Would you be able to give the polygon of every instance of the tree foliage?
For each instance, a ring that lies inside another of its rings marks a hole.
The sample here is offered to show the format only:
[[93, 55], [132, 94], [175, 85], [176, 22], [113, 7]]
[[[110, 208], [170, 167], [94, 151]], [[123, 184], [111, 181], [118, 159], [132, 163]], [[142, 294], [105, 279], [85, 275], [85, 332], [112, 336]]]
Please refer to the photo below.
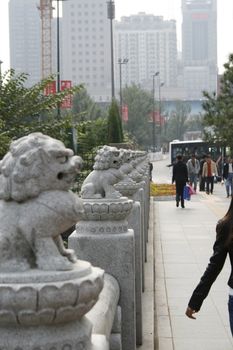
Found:
[[90, 151], [94, 148], [98, 146], [104, 145], [108, 143], [108, 123], [106, 118], [99, 118], [95, 120], [83, 122], [78, 125], [78, 152], [84, 153]]
[[185, 103], [182, 101], [177, 101], [175, 105], [175, 109], [171, 112], [169, 119], [169, 122], [167, 128], [168, 138], [171, 140], [176, 139], [183, 140], [184, 134], [187, 131], [189, 124], [188, 118], [190, 113], [191, 109], [190, 105]]
[[206, 99], [203, 104], [203, 107], [205, 112], [203, 121], [205, 126], [205, 136], [208, 141], [216, 141], [221, 144], [225, 146], [230, 146], [233, 150], [233, 54], [230, 54], [228, 62], [224, 64], [225, 70], [221, 80], [221, 90], [219, 96], [215, 92], [211, 94], [204, 92], [204, 96]]
[[[123, 91], [123, 96], [124, 102], [128, 107], [128, 115], [127, 130], [130, 135], [135, 139], [139, 146], [143, 148], [148, 148], [152, 143], [152, 123], [149, 122], [153, 107], [153, 98], [151, 93], [140, 88], [141, 87], [134, 84], [132, 86], [126, 87]], [[155, 131], [158, 133], [158, 130]]]
[[103, 116], [104, 113], [97, 103], [88, 95], [87, 90], [84, 88], [76, 92], [73, 98], [73, 104], [72, 111], [74, 115], [76, 120], [79, 122], [91, 120], [95, 120]]
[[1, 158], [8, 148], [10, 141], [32, 132], [39, 131], [43, 132], [53, 137], [59, 138], [66, 142], [66, 130], [71, 127], [71, 116], [67, 115], [58, 120], [56, 113], [57, 107], [67, 95], [72, 94], [80, 90], [82, 87], [75, 87], [52, 95], [44, 96], [44, 89], [53, 81], [53, 77], [41, 81], [29, 88], [25, 87], [25, 83], [27, 79], [27, 74], [23, 73], [17, 75], [14, 70], [9, 70], [0, 78], [0, 156]]
[[111, 143], [119, 143], [123, 142], [124, 138], [123, 134], [121, 118], [120, 116], [118, 104], [117, 104], [116, 100], [113, 100], [110, 106], [108, 116], [108, 142]]

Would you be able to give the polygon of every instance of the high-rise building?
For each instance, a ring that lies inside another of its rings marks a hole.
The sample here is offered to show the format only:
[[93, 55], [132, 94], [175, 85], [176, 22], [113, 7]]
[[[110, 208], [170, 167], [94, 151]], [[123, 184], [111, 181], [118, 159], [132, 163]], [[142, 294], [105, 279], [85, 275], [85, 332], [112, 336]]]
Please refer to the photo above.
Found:
[[66, 79], [72, 80], [73, 84], [78, 84], [83, 83], [91, 97], [96, 101], [111, 101], [111, 61], [110, 21], [107, 17], [107, 4], [106, 0], [70, 0], [63, 2], [62, 36], [63, 41], [61, 57], [62, 75]]
[[[42, 28], [40, 6], [40, 0], [9, 0], [9, 21], [10, 43], [10, 67], [15, 69], [16, 73], [28, 73], [28, 79], [26, 83], [27, 86], [32, 86], [42, 79], [42, 43], [41, 36]], [[52, 45], [51, 49], [52, 63], [52, 74], [56, 73], [56, 29], [56, 20], [51, 18], [52, 32]]]
[[27, 84], [30, 86], [38, 82], [41, 78], [41, 26], [40, 13], [37, 7], [38, 3], [38, 0], [10, 0], [9, 5], [9, 20], [10, 42], [10, 67], [15, 69], [16, 73], [21, 73], [23, 72], [29, 74]]
[[203, 98], [202, 91], [204, 90], [211, 92], [216, 91], [217, 85], [217, 0], [182, 0], [182, 12], [183, 16], [182, 31], [182, 57], [183, 63], [184, 85], [186, 98], [197, 99]]
[[155, 84], [159, 84], [159, 81], [165, 83], [166, 88], [177, 86], [177, 47], [176, 24], [175, 20], [164, 20], [163, 17], [151, 15], [143, 13], [121, 18], [121, 21], [116, 22], [115, 29], [116, 51], [115, 49], [116, 73], [116, 78], [119, 73], [119, 67], [117, 67], [117, 60], [127, 58], [129, 63], [124, 67], [124, 73], [122, 73], [122, 82], [125, 84], [130, 84], [132, 83], [139, 84], [144, 88], [151, 89], [152, 83], [152, 77], [156, 72], [160, 72]]

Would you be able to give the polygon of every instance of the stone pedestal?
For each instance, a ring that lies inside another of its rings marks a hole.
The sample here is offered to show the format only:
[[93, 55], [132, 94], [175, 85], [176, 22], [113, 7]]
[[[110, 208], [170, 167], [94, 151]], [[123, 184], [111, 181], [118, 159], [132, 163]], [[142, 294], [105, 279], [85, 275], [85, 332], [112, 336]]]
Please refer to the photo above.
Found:
[[94, 265], [100, 266], [109, 274], [116, 278], [120, 286], [120, 304], [122, 311], [122, 346], [123, 350], [135, 350], [136, 344], [135, 298], [135, 243], [133, 230], [128, 230], [128, 225], [127, 218], [133, 206], [133, 202], [127, 198], [122, 197], [118, 199], [102, 199], [84, 200], [84, 210], [85, 212], [84, 219], [77, 224], [76, 230], [69, 238], [69, 247], [72, 247], [80, 258], [90, 261]]
[[[135, 279], [136, 307], [136, 344], [141, 346], [143, 341], [142, 336], [143, 332], [142, 317], [142, 280], [143, 276], [142, 271], [144, 264], [142, 256], [143, 251], [142, 238], [142, 229], [141, 218], [142, 220], [141, 206], [139, 201], [134, 201], [132, 210], [129, 215], [128, 220], [129, 227], [133, 229], [135, 237], [135, 272], [136, 270]], [[140, 188], [140, 184], [133, 181], [129, 181], [126, 177], [125, 181], [120, 182], [115, 185], [115, 187], [122, 195], [132, 199], [134, 195]]]
[[92, 349], [91, 337], [92, 325], [84, 315], [93, 307], [103, 286], [103, 271], [98, 268], [93, 268], [87, 261], [78, 261], [72, 270], [66, 272], [31, 270], [24, 273], [0, 273], [0, 349], [9, 350], [88, 350]]

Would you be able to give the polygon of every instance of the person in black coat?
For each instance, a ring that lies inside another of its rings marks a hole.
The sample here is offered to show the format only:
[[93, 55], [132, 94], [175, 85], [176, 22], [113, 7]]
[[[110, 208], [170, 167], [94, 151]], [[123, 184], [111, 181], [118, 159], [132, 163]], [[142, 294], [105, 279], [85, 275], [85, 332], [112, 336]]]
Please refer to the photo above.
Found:
[[233, 337], [233, 198], [227, 213], [222, 219], [218, 221], [216, 228], [216, 240], [213, 247], [213, 253], [211, 257], [208, 265], [199, 283], [195, 289], [189, 301], [188, 306], [186, 310], [186, 316], [192, 319], [196, 319], [195, 318], [194, 314], [198, 312], [200, 309], [204, 300], [207, 296], [209, 292], [212, 285], [221, 271], [223, 267], [228, 254], [229, 255], [231, 266], [231, 272], [230, 276], [228, 280], [229, 290], [228, 309], [229, 313], [230, 325], [232, 335]]
[[175, 164], [173, 167], [172, 183], [174, 183], [175, 181], [176, 187], [176, 206], [179, 207], [179, 203], [181, 202], [181, 207], [184, 208], [184, 199], [183, 197], [184, 187], [188, 181], [188, 172], [186, 164], [183, 162], [183, 158], [182, 155], [177, 155]]

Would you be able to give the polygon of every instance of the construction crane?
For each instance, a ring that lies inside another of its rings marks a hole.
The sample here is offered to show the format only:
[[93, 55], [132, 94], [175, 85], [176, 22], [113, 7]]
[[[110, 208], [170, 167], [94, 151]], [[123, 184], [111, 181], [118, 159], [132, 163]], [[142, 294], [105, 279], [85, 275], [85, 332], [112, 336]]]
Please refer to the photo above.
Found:
[[52, 4], [52, 0], [40, 0], [40, 6], [38, 7], [40, 11], [41, 15], [42, 26], [41, 27], [42, 29], [41, 34], [42, 56], [42, 78], [46, 78], [52, 74], [52, 13], [53, 9]]

